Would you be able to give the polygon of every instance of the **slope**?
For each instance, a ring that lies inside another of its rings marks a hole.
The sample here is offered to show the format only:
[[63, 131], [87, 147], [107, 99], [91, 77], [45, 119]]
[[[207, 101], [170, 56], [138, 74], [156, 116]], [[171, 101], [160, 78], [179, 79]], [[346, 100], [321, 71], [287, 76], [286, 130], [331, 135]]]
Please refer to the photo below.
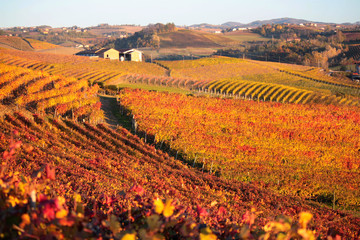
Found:
[[32, 51], [33, 49], [33, 47], [28, 43], [30, 42], [25, 41], [23, 38], [10, 36], [0, 36], [0, 47], [2, 46], [6, 48], [15, 49], [26, 51]]
[[198, 31], [190, 30], [178, 30], [178, 31], [167, 33], [159, 34], [160, 40], [160, 48], [185, 48], [189, 47], [204, 48], [217, 48], [223, 46], [228, 46], [236, 44], [237, 42], [231, 39], [222, 36]]
[[[330, 234], [339, 234], [346, 238], [357, 238], [360, 219], [346, 213], [322, 208], [316, 205], [310, 205], [298, 198], [281, 196], [249, 184], [220, 179], [214, 175], [194, 169], [147, 144], [121, 127], [115, 131], [102, 124], [92, 125], [87, 120], [79, 122], [63, 118], [56, 114], [47, 115], [42, 111], [27, 117], [22, 112], [6, 113], [0, 119], [0, 147], [2, 154], [0, 174], [1, 222], [0, 230], [3, 237], [8, 239], [31, 238], [106, 238], [115, 238], [120, 239], [127, 234], [144, 238], [159, 235], [168, 239], [187, 238], [201, 238], [201, 234], [212, 236], [209, 227], [222, 239], [264, 235], [264, 225], [274, 220], [277, 215], [284, 214], [300, 219], [301, 225], [288, 220], [286, 231], [291, 231], [291, 225], [296, 229], [305, 231], [307, 226], [319, 236], [326, 236]], [[15, 101], [18, 105], [13, 108], [21, 109], [20, 99], [26, 100], [31, 91], [37, 97], [43, 96], [45, 101], [52, 106], [58, 101], [69, 100], [56, 93], [68, 93], [73, 87], [69, 88], [74, 79], [64, 78], [60, 76], [56, 79], [41, 72], [34, 73], [28, 69], [2, 66], [0, 78], [3, 83], [0, 87], [7, 89], [4, 104], [0, 108], [10, 108]], [[82, 91], [86, 85], [75, 90], [85, 98], [89, 95]], [[303, 215], [304, 211], [313, 213], [314, 221], [309, 223], [311, 214]], [[44, 108], [47, 104], [40, 104], [39, 108]], [[60, 91], [54, 90], [55, 85]], [[272, 228], [266, 231], [271, 233]], [[166, 199], [165, 204], [161, 200]]]
[[[77, 193], [81, 196], [85, 216], [91, 224], [84, 227], [93, 235], [105, 234], [109, 231], [105, 224], [97, 225], [112, 215], [122, 224], [121, 230], [134, 230], [144, 226], [141, 219], [146, 219], [154, 208], [150, 203], [156, 198], [167, 199], [174, 207], [173, 227], [166, 230], [163, 234], [173, 234], [171, 238], [181, 234], [181, 226], [191, 223], [208, 225], [222, 239], [233, 236], [240, 236], [242, 227], [247, 225], [249, 210], [256, 207], [257, 221], [252, 220], [251, 232], [261, 231], [265, 223], [274, 219], [276, 215], [285, 214], [297, 218], [301, 212], [306, 211], [313, 213], [314, 221], [310, 226], [318, 235], [325, 236], [331, 231], [340, 234], [346, 238], [352, 238], [356, 236], [360, 219], [344, 213], [321, 208], [315, 205], [312, 206], [297, 198], [279, 196], [268, 191], [260, 189], [255, 186], [234, 181], [222, 180], [213, 175], [192, 169], [142, 141], [123, 128], [112, 130], [103, 125], [93, 126], [87, 123], [81, 124], [67, 120], [46, 119], [36, 115], [31, 120], [19, 113], [0, 119], [1, 145], [2, 151], [7, 150], [7, 146], [21, 141], [22, 147], [17, 149], [16, 158], [11, 158], [6, 162], [7, 174], [17, 172], [36, 182], [41, 182], [41, 172], [45, 178], [51, 178], [51, 188], [38, 192], [43, 194], [50, 191], [51, 196], [62, 196], [69, 201], [70, 207], [72, 206], [70, 199]], [[21, 215], [16, 215], [13, 210], [11, 217], [21, 219]], [[198, 227], [192, 227], [190, 231], [196, 234]], [[255, 216], [255, 210], [251, 215]], [[48, 231], [51, 232], [51, 224]]]

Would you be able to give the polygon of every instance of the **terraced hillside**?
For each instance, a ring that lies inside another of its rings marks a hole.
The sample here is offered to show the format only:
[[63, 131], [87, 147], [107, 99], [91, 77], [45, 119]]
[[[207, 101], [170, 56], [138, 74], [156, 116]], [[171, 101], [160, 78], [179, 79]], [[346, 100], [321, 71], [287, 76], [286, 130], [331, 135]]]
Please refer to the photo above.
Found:
[[303, 66], [284, 64], [253, 61], [238, 59], [217, 57], [215, 58], [208, 58], [192, 61], [175, 61], [171, 62], [163, 61], [157, 63], [167, 69], [171, 77], [164, 77], [134, 74], [125, 76], [123, 80], [130, 83], [141, 83], [188, 89], [201, 93], [227, 97], [249, 99], [261, 101], [273, 101], [285, 103], [299, 103], [303, 104], [316, 103], [350, 105], [359, 105], [360, 90], [360, 86], [349, 80], [340, 79], [327, 76], [318, 69]]
[[[6, 202], [1, 208], [3, 222], [1, 230], [5, 237], [32, 236], [64, 236], [68, 238], [113, 237], [120, 239], [128, 234], [138, 237], [156, 234], [171, 239], [181, 237], [195, 238], [208, 236], [214, 238], [256, 236], [267, 233], [277, 235], [270, 227], [266, 232], [261, 230], [265, 223], [274, 221], [276, 215], [284, 214], [305, 220], [310, 235], [314, 229], [316, 236], [325, 236], [329, 234], [339, 234], [347, 238], [356, 238], [360, 219], [344, 213], [309, 205], [301, 199], [280, 196], [252, 185], [235, 181], [222, 180], [213, 175], [192, 169], [142, 141], [123, 128], [112, 130], [103, 125], [80, 124], [67, 120], [58, 120], [37, 116], [26, 118], [20, 113], [13, 113], [0, 119], [0, 148], [8, 153], [2, 156], [9, 156], [10, 151], [17, 156], [3, 158], [2, 171], [7, 177], [7, 181], [1, 185], [2, 197]], [[33, 202], [22, 201], [30, 195], [35, 197]], [[294, 229], [305, 229], [303, 225], [298, 225], [294, 221]], [[5, 186], [11, 187], [13, 191], [5, 192]], [[299, 213], [304, 211], [313, 213], [305, 216]], [[28, 207], [38, 201], [37, 208]], [[156, 221], [158, 225], [148, 225], [151, 221]], [[17, 181], [18, 185], [8, 185], [13, 181]], [[14, 224], [19, 227], [12, 230]], [[251, 232], [243, 232], [246, 228]], [[209, 227], [205, 232], [204, 226]], [[314, 219], [310, 222], [312, 214]], [[294, 235], [297, 230], [292, 230]]]
[[25, 68], [0, 64], [0, 100], [3, 105], [10, 108], [25, 109], [29, 111], [44, 114], [51, 114], [55, 116], [70, 116], [76, 119], [86, 119], [93, 122], [102, 121], [103, 115], [100, 109], [99, 101], [97, 94], [99, 88], [98, 85], [90, 86], [86, 80], [80, 80], [73, 78], [53, 75], [40, 71], [35, 71]]
[[148, 139], [165, 148], [169, 148], [177, 154], [181, 155], [192, 165], [216, 174], [226, 179], [236, 179], [242, 182], [257, 183], [267, 189], [272, 189], [276, 192], [287, 195], [300, 196], [334, 206], [336, 205], [353, 209], [360, 209], [360, 164], [359, 160], [360, 126], [359, 107], [351, 107], [339, 106], [286, 104], [190, 96], [134, 90], [124, 90], [120, 96], [120, 104], [131, 112], [136, 122], [136, 130], [140, 136]]
[[18, 37], [10, 36], [0, 36], [0, 47], [5, 48], [15, 49], [25, 51], [31, 51], [38, 50], [51, 49], [59, 47], [59, 46], [42, 41], [31, 39]]
[[[252, 107], [256, 102], [211, 98], [207, 101], [237, 102], [246, 112], [241, 117], [233, 113], [239, 109], [216, 108], [216, 104], [207, 108], [205, 112], [196, 110], [193, 117], [184, 117], [180, 111], [202, 106], [195, 101], [203, 99], [176, 95], [164, 94], [152, 99], [152, 92], [127, 92], [127, 100], [121, 99], [133, 112], [133, 123], [138, 133], [149, 132], [141, 139], [122, 127], [113, 130], [101, 123], [104, 115], [96, 95], [98, 88], [93, 82], [105, 82], [131, 74], [145, 74], [154, 78], [153, 84], [165, 77], [166, 69], [157, 65], [96, 61], [76, 57], [5, 50], [1, 49], [0, 54], [0, 177], [0, 237], [7, 239], [240, 239], [274, 238], [286, 235], [296, 238], [321, 238], [341, 236], [346, 239], [359, 239], [360, 218], [350, 213], [334, 210], [303, 198], [311, 191], [315, 193], [313, 200], [334, 201], [334, 209], [347, 204], [356, 207], [358, 203], [358, 170], [357, 151], [358, 123], [358, 111], [331, 106], [326, 114], [315, 115], [299, 114], [312, 119], [303, 119], [297, 115], [297, 108], [313, 112], [311, 105], [297, 106], [268, 103], [256, 103], [261, 107], [272, 106], [274, 111], [290, 106], [288, 114], [294, 118], [281, 117], [277, 112], [259, 111], [270, 121], [258, 126], [258, 110]], [[323, 179], [322, 175], [290, 174], [283, 169], [309, 169], [312, 165], [302, 164], [297, 154], [293, 158], [288, 150], [279, 151], [283, 145], [288, 145], [293, 139], [298, 141], [308, 139], [312, 144], [324, 142], [335, 150], [334, 160], [320, 143], [315, 150], [307, 149], [304, 141], [303, 155], [319, 161], [317, 167], [324, 167], [324, 173], [335, 178], [322, 182], [319, 190], [305, 179]], [[236, 147], [240, 165], [226, 165], [238, 167], [253, 157], [242, 179], [233, 178], [224, 166], [227, 162], [220, 156], [234, 141], [226, 145], [220, 144], [222, 139], [231, 139], [233, 127], [225, 125], [230, 122], [229, 116], [238, 116], [235, 122], [236, 126], [252, 127], [236, 134], [245, 138]], [[205, 129], [211, 138], [202, 138], [183, 127], [183, 120], [199, 118], [199, 122], [187, 125], [200, 132]], [[274, 169], [282, 179], [266, 181], [254, 178], [253, 173], [263, 170], [270, 176]], [[140, 107], [146, 97], [149, 104], [158, 104], [157, 111], [146, 117], [154, 108], [148, 108], [138, 112], [132, 105]], [[179, 152], [177, 156], [172, 157], [147, 142], [153, 138], [158, 148], [167, 146]], [[259, 167], [261, 156], [278, 161], [267, 168]], [[262, 145], [257, 141], [263, 134], [270, 138], [271, 146]], [[307, 131], [291, 128], [294, 121], [305, 124]], [[156, 118], [165, 111], [174, 110], [178, 115], [163, 116], [159, 122]], [[293, 185], [309, 186], [298, 195]], [[168, 96], [172, 98], [167, 107], [160, 108], [162, 100], [168, 101]], [[189, 79], [184, 85], [196, 84], [201, 81]], [[331, 118], [331, 125], [321, 125], [326, 118]], [[204, 154], [190, 160], [189, 153]], [[195, 145], [200, 138], [213, 140]], [[221, 125], [215, 120], [215, 116], [222, 118]], [[265, 133], [257, 129], [271, 129]], [[282, 141], [275, 141], [278, 137], [280, 132]], [[175, 131], [172, 142], [167, 142]], [[336, 187], [331, 188], [330, 183], [336, 183]], [[311, 135], [313, 128], [318, 135]], [[343, 187], [349, 188], [342, 194]], [[149, 121], [145, 127], [142, 121]], [[351, 179], [347, 184], [343, 179]], [[192, 146], [186, 145], [191, 140]], [[215, 148], [212, 143], [219, 143]], [[321, 192], [322, 186], [327, 191]], [[337, 148], [341, 142], [344, 146]], [[209, 152], [214, 155], [205, 156]], [[180, 155], [185, 162], [179, 160]], [[200, 147], [199, 153], [195, 147]]]
[[31, 45], [26, 41], [22, 38], [18, 37], [4, 36], [0, 36], [0, 46], [1, 48], [5, 48], [16, 49], [26, 51], [32, 51], [33, 49]]
[[45, 71], [51, 74], [60, 75], [82, 79], [84, 79], [92, 83], [100, 83], [106, 85], [107, 81], [118, 80], [122, 75], [133, 73], [155, 75], [165, 75], [165, 69], [150, 63], [119, 62], [113, 61], [108, 61], [104, 59], [99, 59], [93, 60], [87, 57], [59, 55], [48, 53], [43, 53], [27, 52], [11, 50], [0, 49], [0, 61], [6, 64], [19, 66], [32, 69]]
[[253, 61], [221, 57], [215, 58], [208, 58], [192, 61], [159, 62], [158, 64], [125, 62], [112, 62], [101, 59], [94, 60], [84, 57], [69, 56], [39, 53], [29, 53], [20, 51], [0, 50], [0, 62], [32, 69], [45, 71], [51, 74], [68, 76], [86, 80], [92, 83], [98, 83], [102, 85], [111, 85], [118, 86], [122, 83], [136, 83], [157, 85], [165, 87], [180, 88], [208, 94], [222, 95], [227, 97], [244, 98], [265, 101], [272, 101], [296, 103], [314, 103], [359, 105], [360, 87], [352, 82], [327, 76], [322, 73], [318, 69], [301, 66], [284, 64]]

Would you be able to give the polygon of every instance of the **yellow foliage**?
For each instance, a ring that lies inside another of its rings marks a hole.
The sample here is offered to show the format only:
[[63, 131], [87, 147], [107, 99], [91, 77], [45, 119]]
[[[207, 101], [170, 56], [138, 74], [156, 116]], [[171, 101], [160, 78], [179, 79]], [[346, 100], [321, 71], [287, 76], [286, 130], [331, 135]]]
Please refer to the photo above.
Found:
[[68, 213], [68, 211], [64, 209], [57, 211], [56, 214], [56, 218], [60, 219], [66, 217]]
[[78, 203], [82, 202], [81, 201], [81, 195], [79, 194], [74, 194], [74, 201]]
[[200, 240], [216, 240], [217, 238], [217, 236], [216, 235], [212, 233], [211, 229], [208, 227], [204, 228], [201, 231], [200, 236]]
[[124, 235], [121, 239], [122, 240], [135, 240], [136, 238], [136, 233], [133, 233], [131, 234], [128, 233]]
[[301, 212], [300, 215], [299, 224], [300, 222], [301, 228], [306, 229], [307, 225], [312, 218], [314, 216], [311, 213], [307, 212]]
[[161, 199], [158, 198], [154, 201], [155, 211], [157, 214], [161, 214], [164, 208], [164, 205]]
[[169, 217], [173, 215], [175, 207], [172, 204], [171, 206], [172, 200], [173, 199], [168, 199], [168, 201], [167, 199], [164, 207], [163, 214], [165, 217]]
[[27, 214], [23, 214], [21, 217], [22, 221], [20, 224], [20, 227], [23, 228], [27, 225], [31, 223], [30, 218], [31, 217]]

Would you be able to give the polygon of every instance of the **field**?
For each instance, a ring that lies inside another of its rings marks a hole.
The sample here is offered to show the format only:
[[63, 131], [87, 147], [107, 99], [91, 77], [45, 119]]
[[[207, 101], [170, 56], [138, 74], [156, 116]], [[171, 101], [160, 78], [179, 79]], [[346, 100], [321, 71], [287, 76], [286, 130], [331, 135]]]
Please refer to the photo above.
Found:
[[12, 49], [16, 49], [26, 51], [40, 50], [51, 49], [59, 47], [59, 46], [45, 42], [27, 38], [14, 37], [6, 36], [0, 36], [0, 46], [1, 46]]
[[227, 179], [236, 179], [243, 182], [252, 182], [286, 195], [296, 195], [311, 199], [332, 203], [332, 197], [335, 193], [337, 197], [336, 203], [341, 206], [360, 208], [359, 162], [360, 122], [359, 108], [342, 107], [342, 108], [319, 105], [308, 106], [271, 103], [261, 103], [250, 101], [210, 98], [188, 97], [183, 95], [138, 91], [125, 91], [120, 96], [120, 103], [133, 114], [137, 123], [137, 131], [142, 132], [148, 136], [153, 136], [155, 143], [168, 146], [179, 153], [191, 163]]
[[153, 59], [173, 59], [175, 56], [177, 59], [182, 58], [190, 59], [193, 57], [205, 57], [211, 55], [215, 52], [216, 52], [216, 48], [215, 47], [211, 48], [204, 48], [206, 47], [199, 48], [191, 47], [181, 48], [177, 48], [173, 47], [165, 48], [161, 47], [160, 49], [156, 49], [156, 50], [149, 48], [143, 48], [139, 50], [143, 51], [147, 56], [150, 56], [150, 61], [152, 56]]
[[81, 78], [93, 83], [100, 83], [106, 85], [106, 82], [118, 79], [122, 76], [130, 73], [135, 74], [137, 73], [153, 75], [164, 75], [165, 70], [163, 68], [147, 63], [134, 63], [126, 62], [122, 63], [118, 62], [110, 62], [103, 59], [92, 59], [85, 57], [58, 54], [34, 52], [27, 52], [11, 50], [0, 49], [0, 62], [17, 66], [31, 68], [31, 69], [45, 71], [51, 74], [59, 74], [70, 77]]
[[238, 44], [237, 42], [228, 38], [224, 37], [220, 35], [212, 34], [199, 31], [189, 30], [178, 30], [178, 31], [167, 33], [159, 34], [160, 40], [160, 48], [185, 48], [192, 47], [203, 48], [227, 46]]
[[[358, 85], [347, 79], [334, 78], [327, 75], [318, 68], [268, 62], [264, 62], [240, 59], [221, 57], [207, 58], [189, 61], [158, 61], [158, 64], [167, 68], [170, 76], [175, 79], [181, 79], [182, 85], [198, 91], [222, 95], [230, 97], [239, 97], [248, 98], [256, 100], [286, 102], [297, 103], [318, 103], [355, 105], [359, 105], [360, 88]], [[167, 84], [173, 81], [165, 79], [158, 84]]]
[[349, 47], [349, 51], [345, 53], [348, 58], [352, 58], [356, 61], [360, 59], [360, 45], [350, 45]]
[[[316, 68], [219, 57], [183, 61], [148, 63], [120, 62], [57, 54], [0, 49], [0, 214], [1, 218], [0, 237], [7, 239], [260, 239], [276, 239], [286, 236], [295, 239], [334, 239], [340, 236], [345, 239], [359, 239], [360, 175], [360, 124], [358, 86], [348, 81], [328, 76]], [[121, 92], [111, 100], [120, 102], [112, 109], [105, 100], [100, 103], [97, 94], [112, 90]], [[118, 123], [107, 124], [108, 111], [119, 111]], [[130, 121], [133, 128], [125, 129]], [[100, 89], [98, 85], [110, 87]]]
[[20, 50], [29, 51], [33, 50], [33, 49], [28, 42], [27, 42], [23, 39], [19, 37], [12, 37], [4, 36], [0, 36], [0, 47], [3, 47], [12, 49], [16, 49]]
[[100, 109], [99, 101], [96, 95], [99, 89], [97, 85], [89, 86], [87, 81], [83, 79], [81, 80], [48, 74], [40, 71], [35, 71], [24, 68], [0, 64], [0, 71], [1, 75], [0, 84], [0, 99], [2, 104], [10, 108], [23, 109], [32, 112], [42, 114], [50, 114], [56, 117], [63, 116], [68, 116], [79, 120], [86, 119], [91, 122], [96, 122], [102, 119], [102, 113]]
[[233, 32], [225, 33], [224, 36], [231, 39], [235, 41], [241, 42], [256, 41], [269, 41], [270, 39], [263, 37], [258, 34], [249, 32], [237, 31]]

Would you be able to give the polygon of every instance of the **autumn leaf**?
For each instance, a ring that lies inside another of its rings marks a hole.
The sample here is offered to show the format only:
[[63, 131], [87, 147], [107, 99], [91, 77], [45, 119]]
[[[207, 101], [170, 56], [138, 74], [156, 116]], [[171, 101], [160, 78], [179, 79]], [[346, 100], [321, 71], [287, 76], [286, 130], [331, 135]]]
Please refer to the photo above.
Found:
[[142, 195], [146, 192], [145, 191], [142, 186], [134, 184], [131, 188], [130, 191], [133, 191], [140, 195]]
[[165, 217], [169, 217], [173, 215], [175, 207], [172, 204], [172, 199], [167, 199], [164, 207], [163, 214]]
[[55, 216], [56, 216], [57, 219], [60, 219], [66, 217], [68, 213], [68, 211], [64, 209], [60, 209], [62, 210], [57, 211]]
[[135, 240], [136, 238], [136, 233], [131, 233], [133, 234], [127, 233], [120, 239], [123, 240]]
[[163, 212], [164, 206], [163, 201], [160, 199], [158, 198], [154, 201], [155, 211], [157, 214], [161, 214]]
[[74, 201], [77, 203], [81, 203], [81, 195], [76, 193], [75, 195], [74, 193]]
[[76, 220], [65, 218], [61, 218], [63, 219], [59, 219], [59, 224], [62, 226], [66, 226], [70, 227], [74, 225], [75, 221]]
[[311, 213], [307, 212], [301, 212], [300, 215], [299, 222], [301, 226], [302, 229], [306, 229], [307, 225], [312, 218], [314, 216]]
[[21, 222], [19, 226], [21, 227], [19, 228], [24, 228], [25, 226], [30, 224], [31, 223], [30, 218], [31, 217], [27, 214], [23, 214], [21, 217], [22, 222]]
[[202, 208], [202, 207], [198, 205], [197, 208], [197, 212], [199, 216], [207, 216], [208, 214], [208, 213], [205, 208]]
[[47, 164], [45, 169], [46, 171], [46, 178], [50, 179], [51, 180], [55, 180], [55, 168], [50, 167], [50, 166], [51, 165]]
[[217, 236], [216, 235], [212, 233], [211, 229], [208, 227], [201, 229], [200, 236], [200, 240], [216, 240], [217, 238]]
[[46, 203], [43, 209], [43, 214], [44, 218], [48, 219], [49, 220], [53, 220], [55, 217], [55, 212], [54, 205], [53, 207], [50, 203]]

